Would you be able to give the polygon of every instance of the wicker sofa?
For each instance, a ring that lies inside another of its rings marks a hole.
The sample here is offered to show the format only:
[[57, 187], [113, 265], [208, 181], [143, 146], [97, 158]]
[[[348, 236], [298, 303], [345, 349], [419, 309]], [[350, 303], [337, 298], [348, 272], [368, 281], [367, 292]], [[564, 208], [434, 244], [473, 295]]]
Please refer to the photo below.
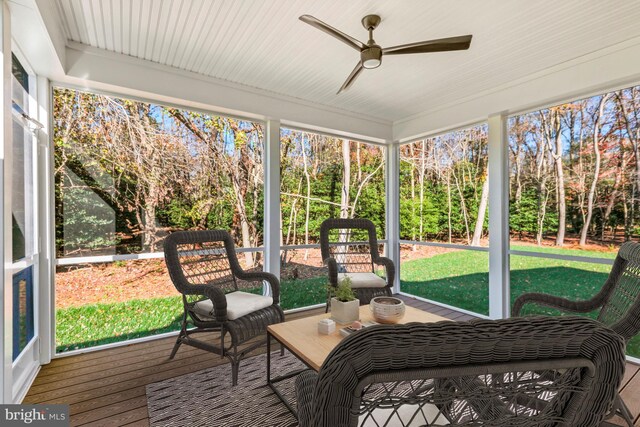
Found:
[[611, 330], [590, 319], [572, 316], [559, 318], [549, 317], [516, 318], [501, 320], [478, 320], [470, 322], [441, 322], [430, 324], [382, 325], [368, 328], [343, 340], [328, 357], [319, 372], [305, 371], [295, 379], [300, 427], [464, 425], [519, 426], [598, 426], [610, 409], [623, 375], [625, 363], [623, 338]]

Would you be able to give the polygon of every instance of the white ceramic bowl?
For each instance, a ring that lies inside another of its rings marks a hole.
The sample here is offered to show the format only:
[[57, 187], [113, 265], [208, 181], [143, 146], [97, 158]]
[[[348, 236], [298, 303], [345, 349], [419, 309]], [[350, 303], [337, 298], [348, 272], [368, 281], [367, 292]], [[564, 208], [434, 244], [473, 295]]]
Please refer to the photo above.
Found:
[[370, 302], [370, 310], [371, 310], [375, 321], [379, 323], [396, 323], [405, 315], [405, 305], [403, 301], [398, 298], [383, 296], [373, 298]]

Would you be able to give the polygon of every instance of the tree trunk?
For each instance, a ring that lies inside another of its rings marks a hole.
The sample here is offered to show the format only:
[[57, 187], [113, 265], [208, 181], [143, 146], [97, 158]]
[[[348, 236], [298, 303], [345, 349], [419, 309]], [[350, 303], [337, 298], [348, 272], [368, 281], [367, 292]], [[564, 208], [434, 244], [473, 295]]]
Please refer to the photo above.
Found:
[[426, 140], [422, 139], [421, 155], [421, 159], [419, 177], [419, 219], [420, 217], [419, 226], [419, 237], [420, 241], [424, 241], [423, 228], [423, 224], [424, 218], [423, 214], [424, 206], [423, 208], [424, 200], [424, 186], [425, 168], [425, 162]]
[[546, 144], [546, 148], [553, 159], [556, 176], [557, 209], [558, 213], [558, 226], [555, 245], [563, 247], [566, 229], [566, 202], [564, 178], [563, 163], [563, 148], [561, 134], [561, 128], [560, 111], [556, 108], [548, 110], [548, 117], [541, 111], [540, 117]]
[[356, 210], [358, 201], [364, 187], [383, 166], [385, 164], [381, 162], [371, 173], [366, 175], [363, 180], [361, 176], [360, 178], [361, 180], [352, 203], [350, 213], [350, 217], [355, 217]]
[[[236, 202], [236, 210], [237, 208], [240, 222], [240, 227], [242, 242], [242, 246], [245, 248], [251, 248], [251, 242], [249, 222], [246, 213], [246, 208], [243, 191], [242, 191], [240, 183], [236, 179], [232, 179]], [[244, 252], [245, 268], [249, 268], [253, 267], [253, 256], [251, 252]]]
[[[342, 139], [343, 170], [342, 189], [341, 190], [340, 218], [349, 218], [349, 204], [350, 182], [350, 144], [348, 140]], [[342, 243], [349, 241], [346, 230], [339, 230], [339, 242]], [[335, 258], [338, 264], [344, 264], [347, 260], [345, 255], [339, 255]], [[350, 248], [346, 245], [341, 247], [340, 252], [348, 253]]]
[[601, 157], [599, 143], [600, 145], [600, 126], [602, 117], [604, 113], [604, 107], [609, 96], [609, 94], [602, 96], [598, 108], [598, 114], [594, 123], [593, 136], [593, 148], [595, 160], [595, 164], [593, 176], [593, 180], [591, 184], [587, 199], [587, 214], [585, 222], [581, 231], [579, 246], [585, 246], [586, 244], [588, 230], [591, 223], [593, 212], [595, 194], [600, 173]]
[[585, 140], [584, 136], [586, 124], [584, 110], [584, 105], [581, 105], [580, 111], [581, 117], [581, 121], [579, 135], [579, 146], [578, 165], [578, 196], [577, 194], [579, 208], [583, 225], [586, 220], [586, 209], [585, 205], [586, 197], [586, 173], [584, 165], [584, 157], [582, 154], [584, 150]]
[[565, 237], [566, 227], [566, 201], [564, 177], [563, 162], [563, 148], [561, 136], [559, 113], [556, 113], [556, 126], [555, 143], [556, 147], [554, 156], [555, 166], [557, 177], [557, 192], [558, 214], [558, 229], [556, 237], [556, 246], [563, 246]]
[[[416, 217], [415, 199], [416, 195], [415, 188], [415, 163], [414, 148], [415, 144], [409, 144], [410, 156], [410, 162], [411, 170], [410, 174], [411, 178], [410, 180], [411, 190], [411, 222], [412, 240], [415, 241], [416, 239], [415, 216]], [[412, 245], [412, 250], [415, 251], [417, 250], [417, 245]]]
[[467, 209], [463, 191], [457, 175], [454, 170], [453, 175], [460, 199], [460, 205], [464, 221], [466, 238], [467, 240], [467, 244], [471, 243], [470, 229], [469, 225], [469, 221]]
[[489, 183], [488, 174], [482, 186], [481, 198], [478, 210], [478, 214], [475, 226], [473, 237], [471, 243], [472, 246], [479, 246], [483, 230], [484, 222], [485, 217], [488, 203]]
[[539, 246], [542, 244], [542, 240], [544, 233], [544, 224], [549, 195], [546, 184], [548, 179], [546, 153], [544, 143], [539, 143], [536, 154], [536, 176], [538, 184], [538, 205], [537, 220], [536, 241]]
[[448, 243], [452, 243], [452, 222], [451, 218], [452, 212], [452, 205], [451, 188], [450, 171], [447, 171], [447, 193], [448, 215]]
[[[616, 166], [616, 170], [614, 182], [605, 211], [603, 215], [603, 223], [601, 235], [601, 241], [605, 241], [605, 232], [608, 221], [615, 205], [615, 203], [620, 193], [620, 188], [622, 184], [624, 171], [626, 170], [627, 165], [624, 146], [622, 136], [619, 139], [619, 149], [620, 155], [619, 160]], [[613, 228], [613, 234], [612, 239], [615, 239], [615, 228]]]
[[538, 246], [542, 245], [542, 240], [544, 233], [544, 223], [546, 215], [546, 209], [548, 202], [548, 192], [546, 186], [547, 177], [544, 176], [539, 187], [538, 209], [537, 228], [536, 241]]
[[[309, 245], [309, 230], [310, 208], [311, 188], [311, 184], [310, 175], [308, 169], [307, 161], [306, 150], [304, 146], [304, 132], [301, 138], [301, 146], [303, 158], [303, 171], [305, 176], [306, 182], [306, 195], [307, 193], [305, 212], [305, 245]], [[305, 261], [308, 260], [309, 249], [305, 249], [304, 258]]]

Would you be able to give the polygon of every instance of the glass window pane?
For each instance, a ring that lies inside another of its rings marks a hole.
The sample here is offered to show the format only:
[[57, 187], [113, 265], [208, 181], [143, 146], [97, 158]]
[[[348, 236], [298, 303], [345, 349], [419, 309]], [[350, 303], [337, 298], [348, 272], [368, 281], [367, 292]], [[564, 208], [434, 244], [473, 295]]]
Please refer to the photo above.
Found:
[[[34, 201], [33, 186], [33, 150], [34, 141], [32, 133], [24, 119], [14, 114], [12, 122], [12, 201], [12, 237], [13, 261], [17, 261], [33, 254], [33, 205]], [[14, 75], [12, 79], [13, 101], [22, 108], [26, 108], [28, 100], [28, 93]]]
[[548, 251], [545, 247], [556, 247], [550, 252], [591, 257], [612, 258], [622, 242], [640, 236], [640, 164], [638, 160], [640, 120], [640, 85], [512, 117], [508, 121], [511, 172], [510, 189], [510, 224], [512, 249]]
[[383, 148], [374, 145], [307, 132], [282, 128], [281, 133], [281, 195], [282, 239], [283, 245], [298, 245], [318, 242], [320, 225], [326, 218], [355, 217], [370, 219], [376, 226], [378, 239], [385, 239], [385, 200], [384, 155]]
[[414, 241], [434, 241], [479, 246], [488, 246], [488, 201], [489, 191], [487, 175], [488, 158], [487, 125], [483, 124], [474, 127], [429, 138], [400, 146], [400, 233], [402, 239]]
[[[508, 124], [510, 155], [510, 218], [511, 250], [552, 255], [614, 259], [619, 247], [624, 241], [637, 239], [640, 234], [640, 163], [638, 159], [640, 122], [640, 85], [551, 107], [510, 118]], [[516, 255], [511, 253], [511, 299], [527, 292], [538, 292], [560, 296], [572, 300], [590, 299], [601, 289], [611, 269], [609, 265]], [[640, 338], [634, 338], [627, 347], [629, 354], [640, 356]], [[563, 313], [547, 308], [529, 305], [533, 313], [557, 315]]]
[[[155, 104], [61, 88], [54, 88], [54, 118], [56, 217], [56, 246], [58, 258], [87, 257], [90, 263], [95, 256], [162, 252], [164, 237], [173, 231], [187, 229], [224, 229], [234, 236], [237, 247], [254, 248], [261, 246], [263, 237], [263, 126], [257, 123]], [[155, 334], [177, 329], [182, 311], [181, 301], [166, 272], [162, 258], [102, 263], [59, 265], [56, 276], [57, 351], [65, 351]], [[239, 262], [247, 269], [261, 269], [262, 251], [238, 252]]]
[[29, 267], [13, 275], [13, 360], [15, 361], [22, 351], [34, 337], [34, 319], [33, 276], [33, 267]]
[[56, 88], [54, 92], [56, 183], [56, 209], [58, 217], [56, 229], [57, 249], [59, 257], [152, 252], [161, 251], [164, 237], [174, 229], [223, 229], [231, 231], [240, 247], [257, 247], [262, 244], [263, 226], [263, 168], [262, 159], [264, 134], [262, 126], [256, 123], [124, 99], [66, 89]]
[[19, 260], [25, 257], [26, 253], [26, 236], [28, 228], [25, 201], [25, 154], [26, 148], [24, 143], [25, 137], [25, 131], [23, 125], [15, 119], [13, 121], [13, 138], [12, 199], [12, 237], [13, 261]]
[[[14, 54], [12, 52], [12, 74], [19, 86], [24, 91], [28, 93], [29, 91], [29, 76], [25, 69]], [[15, 94], [20, 92], [16, 92], [17, 87], [14, 87], [14, 97], [13, 95], [14, 100], [18, 102], [21, 107], [25, 107], [21, 100], [21, 96], [16, 98]]]
[[488, 297], [488, 284], [489, 256], [487, 252], [413, 245], [401, 245], [401, 291], [480, 314], [489, 315]]

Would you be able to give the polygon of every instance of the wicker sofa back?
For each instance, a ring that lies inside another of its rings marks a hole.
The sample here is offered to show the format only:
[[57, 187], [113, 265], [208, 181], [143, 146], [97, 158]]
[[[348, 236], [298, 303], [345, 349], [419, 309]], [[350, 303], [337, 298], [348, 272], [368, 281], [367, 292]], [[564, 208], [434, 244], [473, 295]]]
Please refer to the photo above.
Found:
[[455, 425], [538, 426], [544, 425], [597, 426], [609, 411], [624, 372], [625, 363], [623, 338], [596, 321], [578, 317], [537, 317], [465, 322], [442, 322], [430, 324], [383, 325], [371, 327], [347, 338], [330, 354], [318, 373], [307, 371], [297, 377], [296, 386], [300, 426], [329, 427], [383, 425]]

